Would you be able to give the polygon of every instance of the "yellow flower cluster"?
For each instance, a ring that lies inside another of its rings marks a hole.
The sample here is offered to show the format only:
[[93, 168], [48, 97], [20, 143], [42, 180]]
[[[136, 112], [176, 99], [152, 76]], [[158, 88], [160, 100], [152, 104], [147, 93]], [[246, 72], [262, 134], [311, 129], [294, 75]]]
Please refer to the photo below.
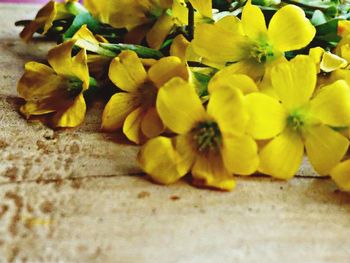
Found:
[[[25, 72], [18, 85], [18, 93], [26, 102], [20, 110], [27, 117], [42, 115], [49, 117], [52, 127], [76, 127], [83, 122], [86, 110], [86, 99], [89, 94], [110, 94], [102, 116], [102, 130], [108, 132], [122, 131], [131, 142], [142, 145], [138, 157], [139, 166], [155, 181], [162, 184], [171, 184], [190, 173], [195, 185], [223, 190], [232, 190], [235, 186], [234, 175], [247, 176], [258, 172], [282, 179], [290, 179], [296, 174], [305, 155], [320, 176], [331, 176], [341, 189], [350, 191], [350, 161], [346, 157], [349, 147], [350, 121], [350, 26], [348, 21], [339, 22], [338, 33], [341, 39], [333, 50], [326, 50], [321, 47], [310, 48], [291, 59], [284, 57], [288, 52], [304, 49], [315, 39], [316, 30], [301, 8], [294, 5], [283, 5], [272, 17], [267, 25], [263, 12], [249, 0], [244, 6], [240, 18], [230, 14], [217, 19], [210, 0], [171, 0], [103, 1], [85, 0], [84, 5], [103, 25], [107, 24], [116, 29], [125, 29], [124, 42], [115, 44], [107, 36], [92, 30], [89, 24], [82, 25], [71, 38], [51, 50], [48, 55], [48, 65], [32, 62], [26, 63]], [[21, 36], [28, 41], [41, 26], [45, 35], [55, 19], [63, 20], [66, 13], [56, 11], [73, 1], [60, 4], [51, 1], [39, 13], [36, 19], [25, 28]], [[191, 34], [191, 26], [194, 26], [194, 38]]]

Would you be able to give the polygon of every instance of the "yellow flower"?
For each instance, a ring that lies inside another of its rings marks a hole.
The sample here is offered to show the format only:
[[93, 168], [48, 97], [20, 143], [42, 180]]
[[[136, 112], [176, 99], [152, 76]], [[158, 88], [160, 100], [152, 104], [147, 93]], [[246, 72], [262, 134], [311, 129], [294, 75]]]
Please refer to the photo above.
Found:
[[48, 61], [51, 67], [37, 62], [30, 62], [25, 65], [25, 72], [18, 84], [18, 92], [20, 96], [26, 100], [26, 104], [21, 107], [21, 112], [28, 118], [33, 115], [43, 115], [53, 113], [52, 125], [56, 127], [75, 127], [82, 123], [85, 117], [86, 107], [85, 101], [82, 93], [89, 88], [89, 75], [87, 63], [87, 59], [85, 50], [81, 50], [76, 56], [72, 57], [71, 54], [75, 41], [70, 41], [56, 47], [49, 51], [48, 57]]
[[243, 9], [242, 20], [232, 16], [225, 17], [214, 24], [204, 24], [197, 26], [192, 44], [194, 50], [202, 59], [203, 63], [220, 68], [232, 63], [226, 70], [226, 74], [238, 73], [247, 74], [255, 80], [260, 80], [264, 73], [266, 67], [269, 67], [284, 60], [284, 52], [301, 49], [309, 44], [315, 36], [316, 31], [310, 22], [306, 17], [302, 9], [293, 5], [287, 5], [278, 10], [272, 18], [267, 29], [264, 16], [260, 8], [253, 6], [249, 0]]
[[317, 74], [315, 65], [312, 59], [306, 56], [299, 56], [291, 61], [280, 64], [273, 68], [271, 74], [272, 87], [278, 98], [259, 93], [250, 93], [246, 97], [247, 104], [250, 110], [251, 119], [247, 131], [257, 140], [273, 139], [260, 150], [260, 171], [278, 178], [287, 179], [293, 177], [301, 164], [305, 147], [309, 160], [317, 172], [321, 175], [327, 175], [335, 165], [339, 163], [344, 156], [349, 146], [348, 139], [332, 128], [350, 126], [350, 90], [346, 82], [340, 80], [315, 92]]
[[[182, 0], [138, 0], [134, 1], [126, 0], [111, 0], [107, 1], [91, 0], [85, 0], [84, 4], [91, 13], [103, 22], [111, 25], [117, 28], [126, 28], [131, 31], [127, 37], [128, 40], [136, 43], [141, 40], [146, 36], [147, 41], [150, 47], [158, 50], [167, 36], [176, 25], [185, 25], [187, 22], [187, 10], [185, 2]], [[190, 0], [193, 6], [203, 15], [211, 17], [212, 15], [212, 5], [210, 0]]]
[[[56, 20], [63, 19], [72, 16], [66, 9], [66, 3], [58, 3], [52, 0], [45, 5], [45, 6], [41, 8], [36, 16], [35, 20], [31, 21], [28, 25], [27, 24], [20, 34], [20, 37], [26, 41], [31, 40], [34, 34], [40, 30], [42, 30], [41, 35], [45, 35], [53, 25], [53, 22]], [[68, 2], [75, 2], [78, 0], [69, 0]]]
[[249, 175], [255, 172], [258, 164], [257, 145], [251, 137], [245, 134], [245, 129], [249, 118], [244, 103], [244, 98], [242, 92], [228, 83], [224, 86], [215, 88], [211, 95], [207, 109], [205, 110], [193, 86], [179, 78], [175, 78], [163, 86], [159, 92], [157, 100], [157, 109], [161, 118], [167, 127], [178, 136], [172, 138], [158, 137], [150, 140], [142, 147], [138, 158], [141, 168], [157, 182], [164, 184], [171, 184], [178, 180], [191, 170], [194, 183], [201, 186], [212, 187], [224, 190], [232, 190], [235, 186], [235, 181], [232, 173], [243, 175]]
[[[122, 127], [125, 135], [132, 141], [136, 143], [142, 143], [145, 139], [155, 137], [165, 130], [163, 123], [160, 119], [155, 106], [157, 95], [164, 85], [174, 77], [180, 77], [187, 81], [189, 77], [188, 69], [178, 57], [171, 56], [163, 58], [158, 61], [150, 60], [141, 60], [134, 51], [123, 51], [119, 56], [112, 61], [109, 72], [109, 77], [114, 84], [123, 91], [112, 96], [103, 113], [102, 128], [107, 131], [114, 131]], [[150, 67], [148, 71], [146, 70], [149, 66], [143, 63], [150, 63]]]
[[332, 178], [338, 186], [341, 189], [345, 191], [350, 191], [350, 159], [339, 164], [332, 170], [330, 174]]

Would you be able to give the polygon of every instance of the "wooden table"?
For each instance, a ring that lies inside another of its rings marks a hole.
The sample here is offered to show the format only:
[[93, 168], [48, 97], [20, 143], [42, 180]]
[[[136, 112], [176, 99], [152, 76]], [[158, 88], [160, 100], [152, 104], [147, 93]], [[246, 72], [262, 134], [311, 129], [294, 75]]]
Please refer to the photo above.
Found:
[[39, 6], [0, 4], [0, 194], [0, 262], [160, 262], [164, 263], [201, 262], [350, 262], [350, 195], [337, 191], [331, 180], [316, 177], [307, 165], [303, 166], [298, 177], [288, 182], [274, 180], [266, 177], [239, 178], [236, 191], [229, 193], [196, 189], [183, 182], [167, 187], [156, 185], [150, 182], [142, 175], [135, 162], [138, 147], [116, 143], [118, 137], [99, 132], [101, 105], [90, 110], [84, 125], [76, 130], [54, 131], [39, 123], [29, 123], [17, 113], [21, 100], [17, 99], [16, 84], [23, 71], [24, 62], [31, 60], [42, 60], [52, 43], [24, 44], [18, 37], [19, 30], [12, 26], [16, 20], [32, 18]]

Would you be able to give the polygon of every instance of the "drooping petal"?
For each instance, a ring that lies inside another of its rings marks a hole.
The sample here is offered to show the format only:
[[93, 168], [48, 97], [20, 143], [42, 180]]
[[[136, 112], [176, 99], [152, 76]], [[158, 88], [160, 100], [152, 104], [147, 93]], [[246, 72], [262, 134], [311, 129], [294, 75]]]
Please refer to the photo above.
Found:
[[102, 130], [111, 132], [115, 131], [122, 127], [124, 122], [128, 115], [138, 107], [140, 103], [138, 97], [132, 94], [121, 92], [113, 95], [105, 107], [102, 118]]
[[57, 112], [53, 119], [55, 127], [76, 127], [80, 125], [84, 120], [86, 111], [86, 105], [85, 100], [83, 94], [80, 94], [80, 95], [76, 97], [73, 104], [67, 109], [62, 112]]
[[290, 179], [295, 175], [299, 168], [301, 164], [304, 152], [304, 146], [300, 135], [295, 132], [289, 131], [287, 128], [282, 134], [278, 136], [266, 145], [261, 151], [259, 155], [260, 157], [260, 164], [259, 171], [263, 173], [267, 174], [280, 179]]
[[196, 156], [196, 154], [192, 145], [193, 143], [191, 139], [191, 134], [187, 134], [183, 135], [179, 135], [175, 138], [174, 143], [176, 151], [178, 154], [177, 164], [178, 170], [181, 174], [186, 174], [191, 168], [195, 160]]
[[244, 104], [242, 92], [238, 89], [234, 88], [219, 88], [212, 92], [208, 105], [207, 110], [208, 113], [218, 124], [221, 132], [232, 134], [237, 136], [241, 136], [245, 131], [249, 118], [247, 111]]
[[189, 0], [193, 6], [198, 12], [204, 16], [211, 18], [212, 16], [212, 1], [210, 0]]
[[151, 48], [156, 49], [158, 50], [161, 46], [169, 33], [174, 26], [173, 18], [166, 13], [164, 13], [157, 21], [150, 31], [147, 33], [146, 38], [147, 42]]
[[247, 129], [247, 132], [252, 135], [256, 139], [261, 140], [273, 138], [282, 132], [286, 126], [287, 114], [286, 110], [283, 107], [276, 99], [262, 93], [252, 93], [247, 95], [245, 99], [250, 118]]
[[213, 24], [202, 24], [197, 26], [192, 44], [193, 51], [202, 57], [212, 62], [218, 63], [235, 62], [239, 61], [249, 56], [249, 52], [250, 40], [246, 37], [242, 35], [242, 29], [241, 24], [238, 18], [230, 16], [228, 16]]
[[163, 122], [161, 120], [157, 111], [154, 107], [150, 107], [147, 111], [144, 117], [143, 118], [141, 125], [141, 129], [144, 135], [148, 138], [153, 138], [161, 134], [165, 129]]
[[316, 86], [317, 76], [315, 64], [311, 58], [307, 56], [298, 56], [292, 60], [288, 62], [282, 63], [278, 65], [271, 70], [271, 79], [273, 87], [282, 103], [288, 110], [292, 110], [296, 108], [304, 106], [308, 102], [312, 95], [314, 91]]
[[348, 160], [339, 164], [333, 169], [332, 170], [330, 174], [332, 178], [338, 186], [341, 189], [345, 191], [350, 191], [350, 160]]
[[259, 162], [257, 144], [250, 136], [246, 135], [239, 137], [232, 136], [224, 134], [223, 139], [222, 156], [225, 166], [231, 172], [241, 175], [249, 175], [253, 173], [257, 170]]
[[208, 85], [208, 89], [209, 93], [212, 93], [216, 88], [225, 87], [234, 87], [241, 90], [243, 94], [247, 94], [258, 91], [257, 85], [255, 83], [251, 78], [246, 75], [240, 74], [232, 74], [229, 69], [231, 67], [227, 67], [217, 72], [214, 76], [210, 81]]
[[346, 82], [342, 80], [340, 80], [332, 84], [321, 88], [315, 97], [311, 102], [310, 114], [311, 114], [320, 120], [325, 124], [336, 127], [350, 126], [350, 89]]
[[28, 101], [27, 103], [22, 106], [21, 105], [20, 112], [28, 119], [34, 115], [42, 115], [54, 112], [57, 110], [53, 107], [50, 108], [49, 105], [44, 105], [47, 107], [42, 107], [41, 103]]
[[177, 154], [173, 146], [170, 138], [162, 137], [158, 137], [148, 141], [141, 149], [138, 156], [138, 162], [142, 170], [151, 176], [152, 179], [157, 182], [163, 184], [171, 184], [175, 182], [181, 178], [184, 174], [179, 173], [176, 162], [177, 158]]
[[200, 186], [211, 187], [227, 191], [231, 191], [236, 185], [234, 178], [230, 173], [225, 167], [220, 157], [221, 156], [211, 156], [212, 158], [202, 156], [198, 156], [192, 169], [192, 175], [194, 179], [194, 183]]
[[242, 23], [244, 31], [245, 34], [250, 38], [254, 40], [258, 40], [266, 38], [267, 34], [267, 29], [264, 15], [259, 7], [255, 6], [251, 4], [251, 0], [249, 0], [244, 7], [242, 13]]
[[34, 62], [28, 62], [25, 66], [25, 73], [21, 78], [18, 84], [17, 89], [18, 92], [21, 97], [27, 100], [32, 100], [43, 99], [48, 97], [59, 87], [63, 80], [62, 78], [56, 75], [52, 68], [40, 63]]
[[43, 28], [43, 30], [42, 34], [46, 34], [51, 27], [56, 16], [57, 12], [57, 3], [54, 1], [49, 1], [45, 6], [41, 8], [36, 16], [35, 20], [32, 21], [26, 26], [25, 27], [20, 34], [20, 37], [26, 41], [28, 41], [32, 38], [33, 34], [41, 28]]
[[269, 25], [268, 32], [269, 37], [274, 47], [279, 50], [283, 52], [294, 50], [298, 50], [308, 45], [313, 39], [316, 33], [316, 29], [306, 17], [304, 11], [300, 8], [294, 5], [287, 5], [278, 10], [272, 18]]
[[339, 163], [346, 153], [349, 146], [349, 140], [339, 133], [324, 125], [319, 125], [321, 126], [310, 127], [305, 131], [304, 136], [306, 150], [310, 161], [315, 170], [321, 175], [328, 175], [333, 167]]
[[123, 132], [128, 139], [133, 142], [137, 144], [141, 143], [145, 140], [145, 136], [143, 134], [141, 129], [141, 125], [145, 112], [140, 106], [128, 115], [124, 122], [123, 128]]
[[181, 134], [185, 134], [193, 128], [195, 124], [207, 118], [206, 113], [198, 96], [193, 86], [179, 77], [177, 77], [166, 83], [159, 91], [157, 101], [157, 110], [164, 124], [174, 132]]
[[187, 68], [185, 64], [182, 62], [180, 58], [172, 56], [168, 57], [166, 57], [161, 59], [150, 68], [148, 72], [149, 77], [152, 82], [159, 88], [163, 86], [163, 85], [174, 77], [180, 77], [186, 81], [189, 77], [189, 73]]
[[147, 78], [147, 74], [143, 66], [141, 61], [138, 57], [136, 53], [132, 51], [123, 51], [118, 57], [112, 60], [109, 71], [109, 77], [114, 84], [121, 89], [125, 91], [132, 92], [136, 91], [139, 86], [145, 83]]

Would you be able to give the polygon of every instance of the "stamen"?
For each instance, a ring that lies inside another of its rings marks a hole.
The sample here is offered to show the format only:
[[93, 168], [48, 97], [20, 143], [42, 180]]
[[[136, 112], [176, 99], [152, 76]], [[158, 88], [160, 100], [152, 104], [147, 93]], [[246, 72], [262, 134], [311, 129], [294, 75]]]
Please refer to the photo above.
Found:
[[300, 132], [303, 127], [304, 127], [305, 123], [305, 117], [303, 113], [299, 111], [294, 111], [289, 115], [287, 119], [287, 123], [288, 127], [295, 131]]
[[205, 152], [213, 150], [215, 151], [219, 150], [220, 147], [222, 143], [222, 136], [219, 128], [217, 123], [212, 121], [208, 121], [206, 122], [202, 122], [197, 125], [193, 130], [193, 139], [196, 145], [197, 150], [200, 152]]
[[259, 63], [265, 63], [265, 62], [270, 60], [273, 59], [274, 55], [273, 47], [267, 43], [258, 43], [252, 48], [251, 52], [251, 56], [256, 59]]

